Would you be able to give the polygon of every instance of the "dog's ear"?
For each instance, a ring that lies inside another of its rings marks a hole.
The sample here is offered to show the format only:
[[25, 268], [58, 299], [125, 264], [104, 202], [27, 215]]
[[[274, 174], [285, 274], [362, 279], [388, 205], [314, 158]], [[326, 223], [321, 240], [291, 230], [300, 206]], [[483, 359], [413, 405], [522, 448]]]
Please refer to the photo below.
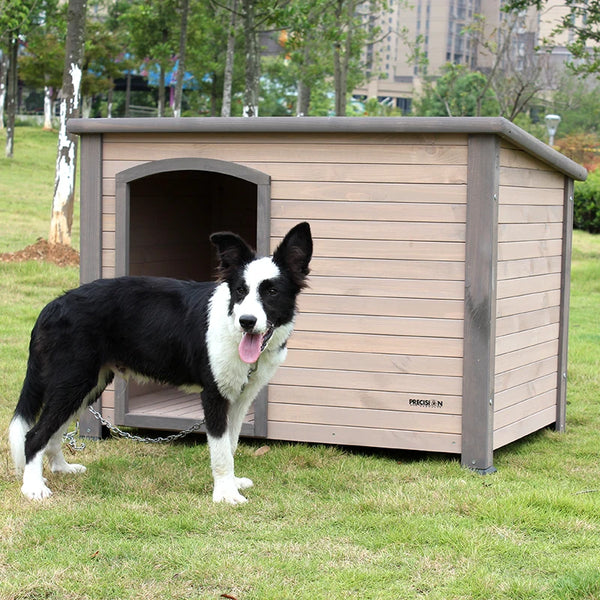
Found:
[[302, 222], [291, 229], [284, 238], [273, 254], [273, 260], [279, 267], [287, 270], [291, 274], [292, 278], [300, 289], [306, 286], [306, 278], [310, 271], [309, 266], [313, 250], [313, 245], [310, 226], [308, 222]]
[[255, 258], [255, 253], [242, 238], [235, 234], [228, 232], [218, 232], [211, 235], [210, 240], [217, 249], [217, 253], [219, 261], [218, 272], [218, 276], [220, 280], [225, 280], [236, 270], [241, 266], [250, 262]]

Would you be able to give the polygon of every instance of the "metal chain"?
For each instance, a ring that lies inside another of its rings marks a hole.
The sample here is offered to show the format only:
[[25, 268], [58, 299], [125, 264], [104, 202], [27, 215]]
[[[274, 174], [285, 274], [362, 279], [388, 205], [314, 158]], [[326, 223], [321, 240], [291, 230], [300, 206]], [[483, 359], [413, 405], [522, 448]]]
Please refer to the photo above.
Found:
[[131, 434], [112, 424], [90, 405], [88, 408], [92, 415], [102, 423], [113, 435], [139, 442], [151, 444], [165, 443], [169, 443], [182, 438], [199, 429], [205, 423], [204, 419], [193, 424], [186, 429], [178, 433], [163, 437], [149, 438]]

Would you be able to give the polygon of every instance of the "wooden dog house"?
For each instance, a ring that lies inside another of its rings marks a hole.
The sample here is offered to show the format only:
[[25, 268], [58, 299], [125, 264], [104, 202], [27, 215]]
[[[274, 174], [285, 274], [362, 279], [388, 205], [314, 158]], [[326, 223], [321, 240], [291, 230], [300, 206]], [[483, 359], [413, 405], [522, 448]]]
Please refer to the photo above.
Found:
[[[242, 434], [275, 439], [459, 453], [464, 465], [483, 471], [493, 470], [493, 450], [553, 423], [559, 431], [565, 427], [566, 374], [573, 179], [584, 179], [587, 171], [502, 118], [169, 118], [71, 120], [68, 130], [81, 136], [81, 281], [127, 274], [150, 274], [199, 279], [210, 278], [215, 265], [208, 233], [226, 229], [240, 233], [266, 255], [295, 222], [309, 220], [315, 239], [310, 288], [301, 295], [299, 316], [286, 362], [256, 403]], [[183, 428], [203, 417], [198, 398], [157, 386], [141, 387], [117, 381], [101, 398], [102, 414], [119, 425], [172, 430]], [[86, 420], [83, 432], [98, 434], [97, 423]]]

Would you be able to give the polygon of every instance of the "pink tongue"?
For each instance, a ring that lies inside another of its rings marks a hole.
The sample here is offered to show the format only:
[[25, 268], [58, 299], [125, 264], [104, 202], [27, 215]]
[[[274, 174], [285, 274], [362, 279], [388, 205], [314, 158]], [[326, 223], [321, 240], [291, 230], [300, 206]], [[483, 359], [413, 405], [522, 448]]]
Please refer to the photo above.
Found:
[[260, 355], [263, 336], [262, 334], [258, 334], [244, 333], [238, 349], [241, 360], [249, 364], [255, 363], [258, 359]]

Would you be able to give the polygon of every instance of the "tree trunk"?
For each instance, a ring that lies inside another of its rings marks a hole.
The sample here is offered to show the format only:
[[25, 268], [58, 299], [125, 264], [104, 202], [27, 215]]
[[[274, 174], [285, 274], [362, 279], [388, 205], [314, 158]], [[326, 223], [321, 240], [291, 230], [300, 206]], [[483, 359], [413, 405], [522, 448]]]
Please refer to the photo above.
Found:
[[244, 29], [246, 61], [245, 68], [245, 85], [243, 117], [258, 117], [258, 104], [260, 72], [259, 54], [257, 34], [254, 15], [254, 0], [243, 0], [244, 12]]
[[187, 36], [187, 31], [189, 8], [189, 0], [182, 0], [181, 15], [181, 24], [179, 44], [179, 64], [177, 72], [177, 77], [175, 89], [174, 106], [174, 117], [181, 117], [181, 109], [183, 89], [183, 82], [185, 71], [186, 48]]
[[6, 96], [6, 92], [7, 76], [9, 65], [9, 59], [8, 54], [0, 50], [0, 130], [4, 129], [4, 108]]
[[232, 0], [230, 21], [228, 34], [223, 89], [223, 95], [221, 113], [222, 118], [231, 116], [231, 105], [232, 91], [233, 73], [235, 53], [235, 32], [237, 4], [237, 0]]
[[17, 71], [18, 49], [19, 43], [17, 31], [11, 37], [9, 44], [9, 61], [7, 85], [6, 106], [6, 158], [13, 158], [14, 146], [14, 133], [16, 116], [18, 83]]
[[159, 79], [158, 102], [158, 117], [164, 117], [165, 113], [166, 99], [165, 72], [165, 69], [161, 64], [159, 67]]
[[129, 117], [130, 115], [131, 90], [131, 70], [128, 70], [127, 75], [126, 82], [126, 86], [125, 109], [125, 117]]
[[60, 95], [60, 121], [56, 168], [55, 185], [49, 239], [49, 243], [70, 245], [73, 216], [77, 147], [77, 136], [68, 134], [66, 128], [68, 119], [79, 116], [79, 105], [82, 70], [87, 0], [69, 0], [65, 64], [62, 87]]
[[53, 104], [52, 97], [53, 91], [51, 87], [45, 85], [44, 90], [44, 119], [43, 130], [48, 131], [52, 130], [52, 110]]

